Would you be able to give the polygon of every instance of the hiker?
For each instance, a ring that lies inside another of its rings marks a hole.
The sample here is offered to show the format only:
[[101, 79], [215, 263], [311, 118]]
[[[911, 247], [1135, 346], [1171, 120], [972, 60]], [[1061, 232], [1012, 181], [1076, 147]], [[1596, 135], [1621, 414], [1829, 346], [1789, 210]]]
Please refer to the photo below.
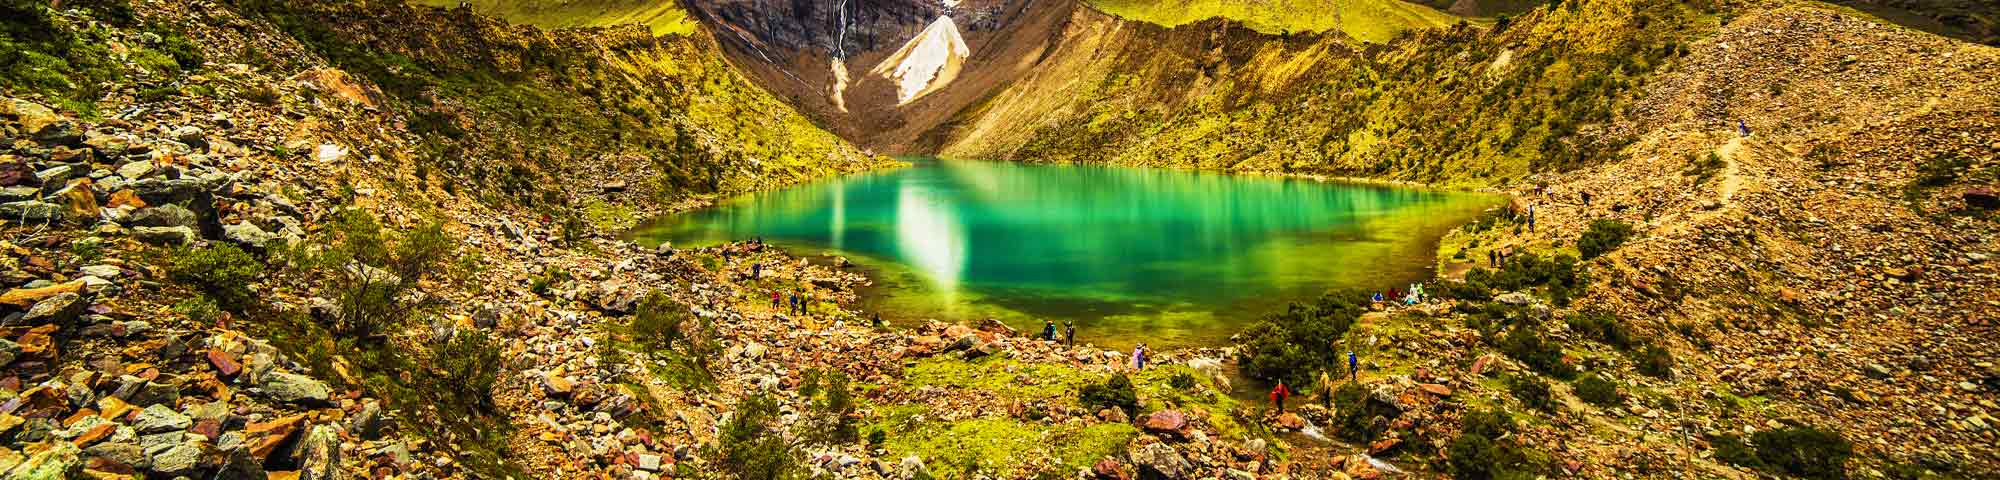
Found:
[[776, 290], [771, 290], [771, 304], [774, 308], [780, 306], [782, 301], [780, 292]]
[[1739, 119], [1738, 129], [1742, 137], [1747, 137], [1751, 136], [1751, 132], [1747, 125], [1743, 120]]
[[1145, 363], [1145, 343], [1140, 343], [1135, 346], [1132, 355], [1132, 360], [1131, 362], [1134, 370], [1137, 371], [1143, 370]]
[[1354, 352], [1350, 350], [1348, 353], [1348, 357], [1350, 368], [1350, 380], [1358, 383], [1358, 358]]
[[798, 294], [795, 292], [788, 296], [789, 304], [788, 313], [796, 316], [799, 309], [800, 301]]
[[762, 269], [761, 262], [757, 263], [753, 263], [752, 268], [752, 279], [761, 279], [761, 271]]
[[1074, 346], [1075, 326], [1073, 321], [1065, 321], [1065, 339], [1064, 344], [1068, 346]]
[[1291, 395], [1291, 391], [1287, 387], [1281, 379], [1276, 386], [1271, 391], [1269, 395], [1278, 413], [1282, 414], [1284, 411], [1284, 401]]
[[1489, 249], [1487, 253], [1489, 260], [1489, 266], [1493, 268], [1498, 268], [1498, 253], [1497, 249]]
[[1580, 194], [1583, 205], [1588, 206], [1591, 204], [1592, 199], [1592, 195], [1588, 192], [1581, 192]]
[[1318, 388], [1320, 398], [1324, 407], [1328, 409], [1332, 409], [1332, 400], [1335, 389], [1326, 370], [1322, 368], [1319, 373], [1318, 380]]
[[1380, 303], [1384, 301], [1384, 296], [1379, 290], [1373, 294], [1372, 301], [1374, 303]]
[[883, 322], [879, 313], [880, 312], [872, 313], [871, 323], [873, 327], [878, 329], [883, 327]]
[[1527, 209], [1527, 225], [1531, 232], [1535, 231], [1536, 217], [1536, 210], [1534, 205], [1530, 204]]
[[1039, 339], [1047, 341], [1056, 341], [1056, 328], [1053, 322], [1045, 319], [1045, 325]]

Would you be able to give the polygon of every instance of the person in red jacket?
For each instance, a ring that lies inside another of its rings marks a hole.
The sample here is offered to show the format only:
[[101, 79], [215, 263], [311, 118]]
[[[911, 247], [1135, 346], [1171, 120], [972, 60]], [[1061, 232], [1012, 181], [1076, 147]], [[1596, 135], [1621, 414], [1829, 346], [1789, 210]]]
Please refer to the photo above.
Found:
[[1278, 413], [1283, 414], [1283, 410], [1284, 402], [1292, 393], [1281, 380], [1271, 391], [1269, 395], [1276, 408]]

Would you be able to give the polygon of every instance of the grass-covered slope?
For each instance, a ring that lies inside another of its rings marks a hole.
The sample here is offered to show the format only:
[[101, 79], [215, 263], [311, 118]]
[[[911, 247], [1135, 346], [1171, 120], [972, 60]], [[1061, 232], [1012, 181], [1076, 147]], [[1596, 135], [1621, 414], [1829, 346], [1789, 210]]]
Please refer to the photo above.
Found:
[[935, 134], [947, 156], [1049, 162], [1104, 162], [1135, 165], [1368, 177], [1464, 185], [1504, 184], [1540, 171], [1562, 170], [1601, 159], [1630, 141], [1632, 134], [1616, 127], [1631, 99], [1653, 72], [1676, 62], [1686, 43], [1719, 25], [1714, 2], [1656, 2], [1593, 0], [1542, 8], [1490, 28], [1464, 26], [1418, 31], [1409, 39], [1359, 51], [1339, 38], [1315, 35], [1265, 36], [1213, 20], [1173, 29], [1127, 24], [1089, 12], [1080, 13], [1063, 45], [1034, 75], [997, 94]]
[[1237, 21], [1260, 32], [1272, 34], [1339, 31], [1357, 39], [1378, 43], [1387, 41], [1403, 31], [1449, 25], [1457, 20], [1453, 16], [1421, 5], [1395, 0], [1087, 0], [1088, 4], [1107, 13], [1127, 19], [1174, 27], [1209, 19], [1224, 19]]
[[645, 25], [656, 35], [686, 35], [695, 32], [698, 23], [674, 0], [580, 0], [553, 2], [541, 1], [491, 0], [412, 0], [412, 3], [447, 8], [452, 8], [464, 3], [480, 13], [515, 22], [547, 28], [596, 27], [622, 25]]

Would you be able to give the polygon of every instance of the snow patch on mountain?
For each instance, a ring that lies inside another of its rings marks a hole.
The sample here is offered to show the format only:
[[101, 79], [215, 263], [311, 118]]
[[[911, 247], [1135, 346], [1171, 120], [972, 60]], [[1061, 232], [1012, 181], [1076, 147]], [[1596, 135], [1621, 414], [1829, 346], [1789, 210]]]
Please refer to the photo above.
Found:
[[938, 90], [955, 80], [970, 52], [954, 21], [948, 16], [941, 16], [871, 72], [897, 83], [898, 92], [898, 105], [905, 105], [923, 96]]

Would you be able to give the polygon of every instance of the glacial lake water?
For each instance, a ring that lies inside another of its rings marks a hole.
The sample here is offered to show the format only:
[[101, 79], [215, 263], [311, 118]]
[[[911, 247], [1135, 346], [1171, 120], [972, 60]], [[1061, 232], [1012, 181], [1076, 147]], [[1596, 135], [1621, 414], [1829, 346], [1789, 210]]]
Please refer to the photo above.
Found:
[[1079, 341], [1124, 349], [1139, 341], [1156, 348], [1220, 345], [1260, 316], [1340, 287], [1382, 290], [1428, 278], [1434, 270], [1435, 246], [1442, 234], [1499, 202], [1498, 197], [1296, 179], [1124, 167], [1031, 165], [1003, 162], [915, 159], [912, 167], [855, 175], [733, 199], [710, 208], [657, 219], [630, 234], [639, 243], [702, 246], [757, 237], [824, 266], [827, 254], [847, 256], [876, 283], [862, 292], [865, 306], [893, 324], [907, 324], [933, 318], [950, 321], [997, 318], [1023, 331], [1039, 331], [1044, 319], [1076, 322]]

